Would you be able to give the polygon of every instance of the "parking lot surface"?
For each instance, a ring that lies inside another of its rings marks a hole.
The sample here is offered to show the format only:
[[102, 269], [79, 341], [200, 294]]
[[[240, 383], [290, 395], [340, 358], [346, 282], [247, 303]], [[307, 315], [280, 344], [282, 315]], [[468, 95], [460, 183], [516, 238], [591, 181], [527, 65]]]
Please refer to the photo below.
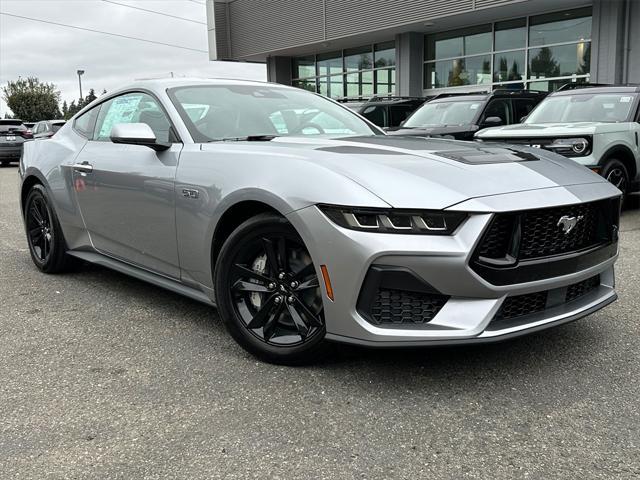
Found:
[[30, 260], [19, 212], [16, 167], [0, 168], [0, 477], [8, 479], [107, 478], [111, 479], [210, 478], [340, 479], [345, 478], [525, 478], [542, 479], [639, 478], [640, 472], [640, 211], [637, 200], [623, 214], [617, 275], [619, 302], [581, 321], [505, 343], [472, 347], [378, 351], [338, 346], [329, 359], [313, 367], [291, 368], [264, 364], [249, 356], [229, 338], [212, 308], [97, 266], [84, 266], [74, 273], [52, 276], [40, 274]]

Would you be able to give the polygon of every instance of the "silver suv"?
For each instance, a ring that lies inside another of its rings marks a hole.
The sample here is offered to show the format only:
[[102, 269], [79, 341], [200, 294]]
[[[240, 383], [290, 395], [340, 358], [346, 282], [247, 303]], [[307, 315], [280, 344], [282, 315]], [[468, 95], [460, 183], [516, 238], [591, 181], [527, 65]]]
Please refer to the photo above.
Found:
[[640, 124], [640, 87], [624, 86], [597, 87], [591, 86], [579, 86], [583, 88], [565, 88], [551, 94], [534, 109], [522, 124], [484, 129], [476, 134], [476, 138], [485, 141], [496, 141], [528, 145], [533, 147], [546, 149], [570, 158], [600, 174], [626, 194], [638, 189], [640, 178], [640, 150], [639, 146]]

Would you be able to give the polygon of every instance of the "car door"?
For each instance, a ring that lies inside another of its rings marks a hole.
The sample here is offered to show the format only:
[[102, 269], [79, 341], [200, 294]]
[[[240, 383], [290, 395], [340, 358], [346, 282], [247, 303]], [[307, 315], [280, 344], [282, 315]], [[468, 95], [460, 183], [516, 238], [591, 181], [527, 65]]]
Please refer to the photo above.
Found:
[[[174, 181], [178, 160], [182, 147], [163, 108], [155, 98], [144, 92], [130, 92], [105, 101], [100, 107], [93, 134], [77, 158], [74, 167], [74, 183], [78, 204], [93, 245], [98, 251], [141, 267], [170, 277], [179, 278], [179, 266], [176, 239]], [[157, 140], [173, 144], [167, 151], [158, 152], [146, 146], [111, 143], [110, 136], [112, 126], [124, 123], [147, 123], [155, 133]]]

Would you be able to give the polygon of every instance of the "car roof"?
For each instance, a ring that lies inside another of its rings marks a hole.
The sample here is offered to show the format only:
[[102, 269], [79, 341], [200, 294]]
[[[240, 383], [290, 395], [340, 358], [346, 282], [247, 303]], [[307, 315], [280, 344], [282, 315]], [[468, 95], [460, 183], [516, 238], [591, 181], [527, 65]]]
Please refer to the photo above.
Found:
[[491, 97], [523, 97], [536, 98], [545, 96], [549, 93], [535, 90], [511, 89], [498, 88], [490, 92], [463, 92], [443, 93], [435, 96], [430, 102], [439, 101], [478, 101], [485, 100]]
[[552, 96], [561, 96], [589, 94], [589, 95], [607, 93], [636, 93], [640, 92], [640, 86], [618, 85], [612, 85], [610, 86], [588, 86], [572, 88], [551, 93]]

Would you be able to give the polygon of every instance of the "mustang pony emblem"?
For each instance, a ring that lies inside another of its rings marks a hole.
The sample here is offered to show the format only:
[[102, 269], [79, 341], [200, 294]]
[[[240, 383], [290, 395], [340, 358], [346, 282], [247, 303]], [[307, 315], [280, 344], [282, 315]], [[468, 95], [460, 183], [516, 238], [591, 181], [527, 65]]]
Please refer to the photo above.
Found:
[[556, 226], [561, 227], [564, 234], [568, 234], [575, 228], [579, 221], [581, 221], [584, 217], [581, 215], [576, 217], [570, 216], [565, 215], [560, 218]]

